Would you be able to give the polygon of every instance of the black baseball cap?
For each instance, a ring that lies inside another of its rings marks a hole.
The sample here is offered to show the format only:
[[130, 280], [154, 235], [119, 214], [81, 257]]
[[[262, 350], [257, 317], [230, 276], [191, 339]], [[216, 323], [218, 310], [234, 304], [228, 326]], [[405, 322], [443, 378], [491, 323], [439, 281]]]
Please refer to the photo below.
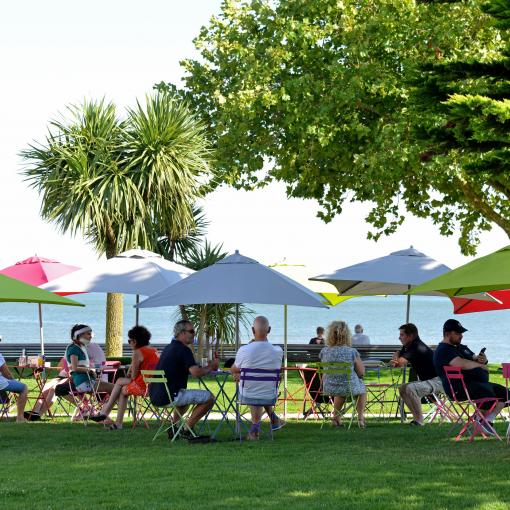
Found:
[[443, 328], [443, 332], [452, 332], [463, 333], [469, 330], [467, 330], [467, 329], [462, 326], [460, 322], [454, 319], [449, 319], [444, 323]]

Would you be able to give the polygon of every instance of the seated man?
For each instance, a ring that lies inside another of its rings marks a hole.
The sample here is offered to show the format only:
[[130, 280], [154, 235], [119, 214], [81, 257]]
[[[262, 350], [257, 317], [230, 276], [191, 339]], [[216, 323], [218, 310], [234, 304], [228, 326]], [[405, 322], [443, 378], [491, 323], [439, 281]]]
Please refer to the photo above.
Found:
[[423, 417], [421, 399], [433, 393], [443, 393], [443, 386], [441, 380], [437, 375], [433, 360], [433, 352], [419, 337], [417, 327], [411, 323], [403, 324], [399, 329], [399, 339], [403, 346], [401, 350], [394, 353], [391, 363], [393, 367], [402, 367], [410, 363], [413, 368], [419, 377], [419, 381], [410, 382], [399, 387], [400, 396], [413, 415], [413, 419], [409, 424], [413, 426], [423, 426]]
[[[238, 350], [234, 364], [231, 369], [234, 379], [239, 382], [241, 370], [243, 368], [276, 370], [281, 368], [283, 353], [282, 349], [268, 342], [267, 336], [271, 329], [267, 317], [259, 316], [254, 321], [252, 329], [254, 340], [250, 343], [243, 346]], [[241, 403], [250, 406], [252, 424], [246, 440], [258, 440], [263, 410], [265, 409], [271, 421], [271, 426], [274, 431], [280, 428], [285, 424], [275, 414], [273, 408], [278, 395], [278, 387], [274, 382], [260, 381], [245, 381], [243, 387], [239, 389], [239, 399]]]
[[370, 339], [364, 332], [363, 326], [361, 324], [357, 324], [355, 327], [355, 333], [352, 337], [352, 345], [370, 345]]
[[16, 420], [19, 424], [25, 422], [24, 411], [28, 396], [28, 389], [26, 385], [17, 380], [14, 380], [6, 364], [5, 359], [1, 353], [0, 356], [0, 391], [18, 393], [17, 403], [17, 416]]
[[[211, 361], [206, 367], [199, 367], [195, 360], [190, 347], [193, 343], [195, 332], [191, 323], [185, 320], [180, 320], [174, 326], [174, 336], [170, 344], [165, 347], [156, 368], [158, 370], [164, 370], [167, 381], [167, 387], [177, 411], [172, 418], [175, 424], [185, 412], [190, 405], [195, 406], [186, 423], [191, 430], [197, 422], [213, 408], [214, 398], [210, 391], [196, 389], [192, 390], [187, 389], [188, 378], [190, 374], [194, 377], [199, 377], [218, 369], [218, 360]], [[157, 407], [168, 405], [169, 401], [167, 393], [162, 384], [153, 384], [149, 386], [150, 401]], [[194, 439], [189, 430], [185, 429], [180, 434], [183, 438], [191, 440]], [[169, 439], [173, 439], [172, 430], [168, 429]]]
[[309, 344], [312, 345], [324, 345], [324, 332], [325, 332], [324, 328], [319, 326], [318, 328], [317, 326], [316, 332], [317, 336], [315, 337], [310, 339]]
[[[486, 410], [492, 405], [490, 402], [482, 405], [481, 410], [485, 409], [484, 415], [488, 422], [492, 423], [501, 410], [505, 407], [506, 395], [506, 388], [501, 385], [489, 382], [488, 361], [484, 353], [476, 355], [466, 346], [461, 344], [463, 333], [467, 331], [457, 320], [449, 319], [443, 325], [443, 340], [438, 346], [434, 354], [434, 362], [436, 370], [441, 378], [445, 391], [449, 397], [453, 398], [449, 382], [444, 371], [444, 365], [460, 367], [470, 396], [473, 400], [484, 398], [496, 398], [500, 401], [491, 413]], [[452, 384], [456, 397], [460, 401], [467, 400], [466, 396], [461, 385], [457, 384]], [[484, 427], [489, 434], [494, 432]], [[452, 382], [461, 383], [459, 381]]]

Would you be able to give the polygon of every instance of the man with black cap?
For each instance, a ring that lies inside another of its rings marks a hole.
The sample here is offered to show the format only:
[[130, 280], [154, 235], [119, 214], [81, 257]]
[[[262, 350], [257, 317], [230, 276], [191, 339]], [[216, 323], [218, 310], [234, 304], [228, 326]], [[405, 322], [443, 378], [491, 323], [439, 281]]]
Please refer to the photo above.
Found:
[[[486, 415], [487, 422], [492, 422], [500, 411], [505, 407], [506, 391], [504, 386], [489, 382], [488, 361], [486, 355], [482, 352], [477, 355], [466, 346], [461, 344], [463, 333], [467, 331], [456, 319], [449, 319], [443, 325], [443, 340], [438, 346], [434, 354], [434, 363], [437, 372], [442, 381], [444, 389], [448, 396], [452, 398], [450, 385], [444, 370], [444, 366], [453, 366], [460, 367], [462, 372], [467, 389], [472, 399], [491, 398], [496, 398], [501, 401], [496, 405], [493, 411]], [[452, 384], [457, 399], [461, 401], [467, 398], [461, 386]], [[490, 403], [481, 406], [482, 409], [490, 407]]]

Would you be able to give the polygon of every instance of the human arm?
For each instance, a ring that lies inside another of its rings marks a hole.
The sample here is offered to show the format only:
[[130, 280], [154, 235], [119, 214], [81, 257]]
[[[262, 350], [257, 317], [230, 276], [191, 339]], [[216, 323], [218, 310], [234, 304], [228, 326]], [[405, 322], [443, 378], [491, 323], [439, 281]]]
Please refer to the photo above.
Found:
[[407, 365], [408, 364], [408, 360], [402, 356], [401, 355], [401, 351], [396, 351], [393, 355], [391, 360], [390, 363], [392, 367], [403, 367]]
[[483, 365], [487, 365], [488, 364], [488, 360], [485, 354], [486, 353], [481, 353], [477, 355], [475, 355], [472, 360]]
[[356, 356], [356, 357], [354, 361], [354, 369], [359, 378], [363, 378], [365, 374], [365, 367], [359, 356]]
[[218, 359], [214, 359], [213, 361], [209, 362], [207, 366], [203, 367], [201, 367], [196, 364], [192, 366], [189, 367], [189, 371], [192, 376], [195, 377], [200, 377], [208, 374], [209, 373], [218, 369]]
[[13, 379], [12, 375], [6, 364], [5, 363], [0, 366], [0, 374], [7, 379]]
[[74, 354], [70, 354], [70, 370], [71, 372], [82, 373], [93, 373], [95, 372], [88, 367], [78, 365], [78, 356]]
[[239, 382], [240, 380], [240, 375], [241, 371], [239, 367], [238, 367], [234, 364], [231, 368], [231, 370], [232, 376], [235, 382]]
[[143, 356], [140, 352], [139, 350], [134, 350], [133, 353], [130, 367], [128, 373], [128, 378], [129, 376], [132, 380], [135, 379], [139, 375], [141, 363], [143, 362]]
[[469, 360], [459, 357], [454, 357], [449, 363], [449, 365], [459, 367], [464, 370], [469, 370], [477, 368], [481, 368], [488, 371], [488, 366], [484, 364], [475, 361]]

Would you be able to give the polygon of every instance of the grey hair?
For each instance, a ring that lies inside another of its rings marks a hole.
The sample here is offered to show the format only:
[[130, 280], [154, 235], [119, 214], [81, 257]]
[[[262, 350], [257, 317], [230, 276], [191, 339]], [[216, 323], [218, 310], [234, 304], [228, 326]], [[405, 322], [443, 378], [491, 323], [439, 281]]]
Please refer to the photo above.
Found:
[[174, 337], [176, 337], [182, 332], [187, 328], [185, 327], [189, 324], [193, 324], [188, 320], [181, 320], [176, 323], [175, 324], [173, 330]]
[[259, 316], [254, 319], [253, 326], [253, 328], [258, 331], [263, 330], [266, 332], [268, 331], [270, 326], [269, 323], [268, 319], [264, 316]]
[[363, 333], [363, 326], [361, 324], [357, 324], [355, 327], [355, 333], [360, 334], [358, 333]]

